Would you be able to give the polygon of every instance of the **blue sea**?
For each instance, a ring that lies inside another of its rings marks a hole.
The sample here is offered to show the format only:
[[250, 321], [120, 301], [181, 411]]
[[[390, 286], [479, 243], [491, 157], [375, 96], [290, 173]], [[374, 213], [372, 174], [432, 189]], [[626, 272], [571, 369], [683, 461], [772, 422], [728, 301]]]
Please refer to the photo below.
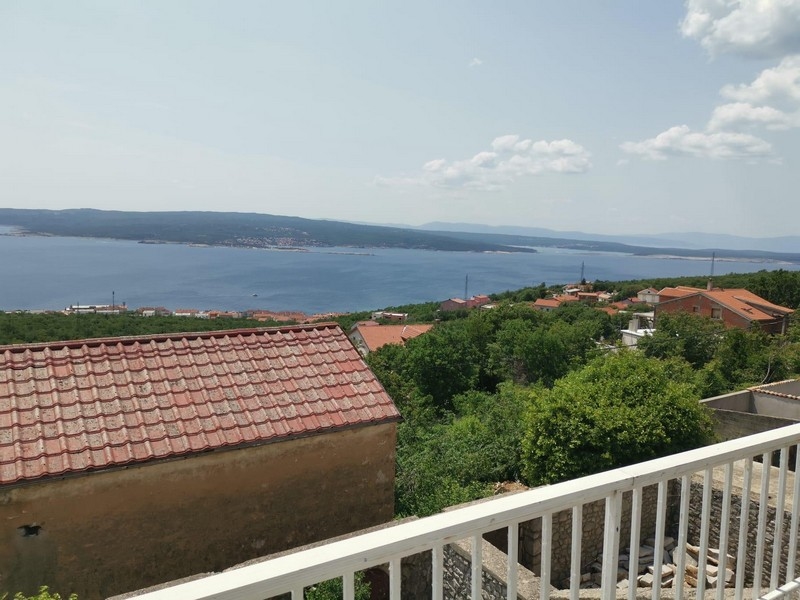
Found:
[[[539, 248], [537, 254], [509, 253], [472, 253], [393, 249], [314, 248], [302, 251], [202, 247], [174, 244], [145, 244], [116, 240], [8, 235], [8, 228], [0, 230], [0, 310], [62, 309], [71, 304], [111, 304], [113, 298], [133, 309], [140, 306], [232, 310], [259, 309], [278, 311], [293, 310], [309, 313], [357, 311], [464, 296], [467, 275], [469, 295], [499, 292], [544, 282], [548, 285], [572, 282], [579, 280], [583, 263], [587, 280], [615, 280], [709, 274], [711, 261]], [[716, 261], [715, 274], [783, 268], [797, 270], [800, 265], [754, 262]]]

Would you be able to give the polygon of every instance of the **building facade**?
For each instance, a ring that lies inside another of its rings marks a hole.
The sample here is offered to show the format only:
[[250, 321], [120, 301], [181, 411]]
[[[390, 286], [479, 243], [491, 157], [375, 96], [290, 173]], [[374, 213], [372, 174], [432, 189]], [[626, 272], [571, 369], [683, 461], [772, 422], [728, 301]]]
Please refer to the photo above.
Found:
[[33, 593], [40, 584], [90, 600], [202, 572], [217, 571], [249, 559], [385, 522], [393, 517], [395, 429], [400, 414], [341, 329], [333, 323], [309, 326], [67, 342], [0, 347], [0, 596], [3, 591]]

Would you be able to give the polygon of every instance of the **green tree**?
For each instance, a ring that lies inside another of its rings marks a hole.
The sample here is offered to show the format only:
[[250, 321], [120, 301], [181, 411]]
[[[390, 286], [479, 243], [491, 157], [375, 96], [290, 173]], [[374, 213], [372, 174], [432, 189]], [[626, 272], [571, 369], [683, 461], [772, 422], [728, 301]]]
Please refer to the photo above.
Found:
[[598, 358], [582, 369], [571, 373], [556, 382], [551, 390], [539, 389], [526, 416], [526, 430], [523, 440], [523, 472], [528, 483], [534, 485], [557, 482], [701, 446], [712, 441], [712, 422], [705, 408], [699, 404], [697, 393], [692, 383], [692, 373], [685, 363], [648, 358], [635, 351], [623, 351]]
[[452, 397], [460, 393], [475, 389], [479, 377], [481, 356], [471, 341], [464, 320], [439, 325], [427, 333], [411, 340], [407, 343], [408, 355], [407, 371], [422, 396], [430, 396], [434, 406], [439, 413], [452, 410]]
[[399, 425], [398, 433], [396, 488], [396, 510], [399, 514], [424, 516], [438, 512], [445, 507], [483, 497], [491, 493], [492, 484], [499, 481], [519, 480], [523, 417], [529, 398], [528, 390], [504, 383], [496, 394], [473, 391], [454, 397], [453, 403], [456, 413], [449, 422], [417, 425], [407, 422]]
[[688, 362], [696, 369], [700, 369], [712, 359], [723, 338], [723, 334], [726, 330], [724, 324], [720, 321], [684, 312], [659, 314], [656, 329], [651, 336], [647, 336], [639, 342], [639, 347], [648, 357], [665, 358], [682, 358]]

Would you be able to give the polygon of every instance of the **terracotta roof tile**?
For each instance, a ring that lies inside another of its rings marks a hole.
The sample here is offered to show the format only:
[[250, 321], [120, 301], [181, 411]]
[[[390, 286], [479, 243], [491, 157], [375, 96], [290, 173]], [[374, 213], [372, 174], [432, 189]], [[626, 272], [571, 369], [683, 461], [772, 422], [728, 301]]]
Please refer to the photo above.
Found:
[[399, 415], [393, 403], [340, 328], [333, 323], [306, 326], [92, 340], [0, 347], [0, 485], [79, 471], [105, 468], [224, 447], [233, 447], [345, 427], [399, 420]]
[[[389, 344], [394, 344], [403, 345], [407, 340], [412, 339], [429, 331], [434, 326], [429, 324], [401, 325], [379, 325], [367, 322], [367, 323], [358, 323], [356, 329], [363, 340], [369, 351], [374, 351], [383, 346]], [[349, 370], [357, 370], [356, 363], [354, 360]]]

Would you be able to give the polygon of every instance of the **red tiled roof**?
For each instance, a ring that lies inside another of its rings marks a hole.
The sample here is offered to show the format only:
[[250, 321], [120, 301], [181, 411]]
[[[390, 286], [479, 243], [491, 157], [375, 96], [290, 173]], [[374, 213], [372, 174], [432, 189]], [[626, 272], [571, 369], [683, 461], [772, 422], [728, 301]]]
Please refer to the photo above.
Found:
[[759, 321], [770, 321], [795, 312], [791, 309], [773, 304], [745, 289], [713, 289], [702, 293], [706, 296], [752, 320]]
[[398, 421], [399, 414], [388, 395], [337, 324], [86, 340], [0, 347], [0, 484], [189, 454], [212, 449], [262, 443], [305, 434], [371, 423]]
[[704, 291], [703, 289], [686, 286], [678, 286], [676, 287], [666, 287], [658, 292], [659, 298], [661, 302], [671, 299], [683, 297], [695, 294]]
[[372, 324], [368, 322], [358, 325], [357, 330], [363, 339], [369, 351], [374, 351], [383, 346], [389, 344], [397, 344], [402, 345], [408, 340], [417, 337], [430, 330], [434, 326], [429, 324], [409, 325], [386, 325]]
[[561, 301], [554, 298], [549, 299], [545, 299], [539, 298], [533, 304], [534, 307], [549, 308], [557, 308], [561, 305]]

